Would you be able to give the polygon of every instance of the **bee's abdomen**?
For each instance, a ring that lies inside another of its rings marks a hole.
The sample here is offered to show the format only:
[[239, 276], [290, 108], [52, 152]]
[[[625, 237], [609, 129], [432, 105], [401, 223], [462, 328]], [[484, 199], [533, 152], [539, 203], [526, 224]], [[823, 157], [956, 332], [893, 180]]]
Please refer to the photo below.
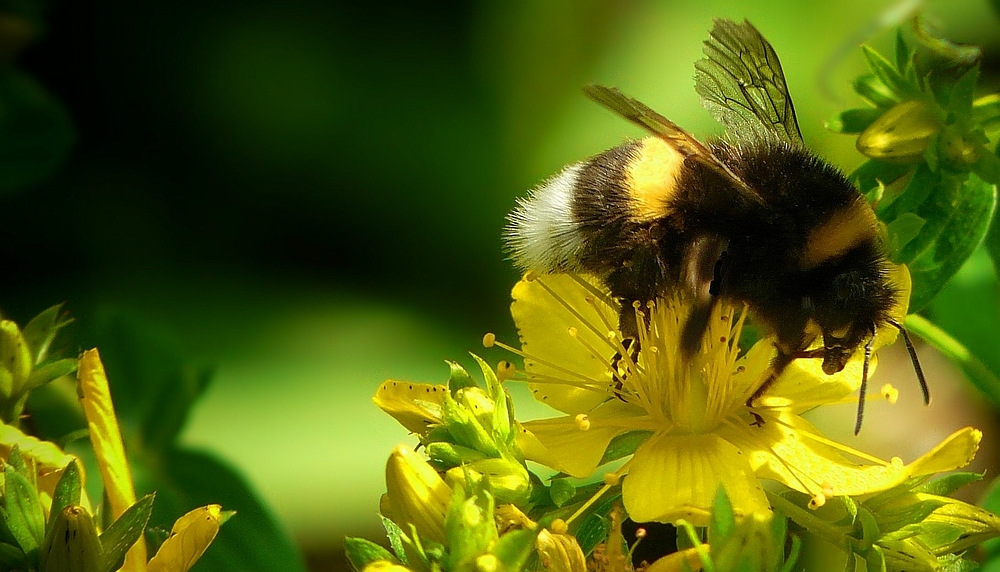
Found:
[[640, 140], [628, 142], [585, 161], [571, 165], [533, 190], [509, 215], [505, 236], [508, 248], [514, 261], [521, 269], [545, 272], [586, 271], [605, 274], [618, 263], [616, 252], [625, 255], [638, 245], [631, 241], [637, 233], [669, 215], [678, 177], [683, 166], [683, 156], [656, 136]]

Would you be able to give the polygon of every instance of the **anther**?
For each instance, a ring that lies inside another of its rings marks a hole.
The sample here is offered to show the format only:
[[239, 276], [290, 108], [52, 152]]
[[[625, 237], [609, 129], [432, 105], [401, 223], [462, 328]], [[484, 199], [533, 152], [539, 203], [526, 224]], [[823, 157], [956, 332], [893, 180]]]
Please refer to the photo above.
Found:
[[610, 472], [603, 475], [603, 481], [606, 485], [610, 486], [614, 486], [618, 485], [620, 481], [620, 476], [616, 473]]
[[566, 534], [568, 531], [568, 525], [564, 519], [556, 518], [550, 523], [549, 528], [553, 533], [560, 534]]
[[496, 341], [496, 337], [494, 333], [488, 333], [484, 335], [482, 342], [485, 348], [492, 348]]
[[590, 429], [591, 423], [587, 415], [583, 413], [575, 415], [574, 421], [578, 429], [582, 431], [586, 431]]
[[576, 338], [578, 334], [578, 332], [577, 328], [573, 327], [569, 327], [568, 330], [569, 337]]
[[810, 500], [808, 504], [808, 508], [812, 510], [816, 510], [826, 504], [827, 496], [823, 493], [819, 493]]
[[898, 390], [890, 384], [886, 383], [881, 389], [881, 393], [888, 403], [894, 404], [898, 401], [899, 394]]

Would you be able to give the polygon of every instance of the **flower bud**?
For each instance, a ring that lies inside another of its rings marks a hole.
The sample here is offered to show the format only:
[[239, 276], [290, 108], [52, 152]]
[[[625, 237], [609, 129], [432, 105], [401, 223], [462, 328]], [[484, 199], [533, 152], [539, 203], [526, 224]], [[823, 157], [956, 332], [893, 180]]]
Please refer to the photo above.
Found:
[[910, 100], [896, 105], [885, 112], [862, 132], [857, 139], [856, 146], [859, 152], [869, 157], [893, 163], [915, 163], [920, 162], [931, 140], [942, 128], [941, 121], [936, 114], [933, 104], [922, 101]]
[[573, 536], [565, 534], [554, 534], [547, 530], [542, 530], [536, 540], [536, 547], [540, 556], [543, 569], [553, 572], [586, 572], [586, 559], [579, 545]]
[[445, 544], [445, 533], [444, 522], [452, 491], [433, 468], [418, 454], [406, 446], [400, 445], [392, 451], [386, 466], [386, 481], [387, 497], [391, 512], [391, 519], [405, 532], [409, 533], [408, 524], [412, 524], [421, 538]]
[[484, 459], [451, 469], [446, 474], [449, 483], [462, 483], [465, 479], [465, 471], [470, 470], [485, 476], [489, 483], [489, 489], [496, 498], [499, 504], [511, 503], [518, 504], [526, 502], [531, 490], [531, 483], [529, 475], [525, 467], [518, 462], [510, 459], [498, 458], [500, 459]]
[[40, 568], [41, 572], [100, 572], [102, 563], [102, 546], [92, 517], [86, 509], [77, 505], [70, 505], [54, 516], [54, 521], [39, 550]]
[[30, 351], [20, 330], [15, 322], [3, 319], [0, 323], [0, 399], [5, 401], [18, 398], [24, 390], [33, 365]]

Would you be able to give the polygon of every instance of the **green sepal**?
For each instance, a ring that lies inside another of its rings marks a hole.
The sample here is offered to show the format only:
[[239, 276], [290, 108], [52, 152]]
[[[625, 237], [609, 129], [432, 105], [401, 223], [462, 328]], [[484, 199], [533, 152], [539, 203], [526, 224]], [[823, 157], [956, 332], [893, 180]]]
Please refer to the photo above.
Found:
[[863, 507], [859, 509], [857, 522], [860, 524], [860, 530], [857, 530], [860, 534], [859, 538], [864, 546], [869, 546], [874, 544], [878, 539], [880, 535], [878, 524], [873, 514], [867, 509]]
[[548, 491], [552, 502], [556, 507], [561, 507], [570, 501], [576, 495], [577, 487], [570, 482], [569, 479], [563, 478], [553, 479]]
[[128, 551], [142, 535], [151, 515], [155, 494], [147, 494], [123, 512], [100, 536], [100, 540], [103, 552], [103, 556], [101, 572], [111, 572], [121, 567]]
[[884, 113], [884, 109], [869, 107], [862, 108], [854, 108], [842, 111], [837, 116], [826, 123], [826, 128], [833, 132], [843, 134], [859, 134], [867, 128], [874, 122]]
[[493, 439], [492, 432], [483, 427], [474, 413], [468, 410], [452, 397], [450, 393], [445, 395], [442, 407], [442, 422], [457, 444], [480, 451], [490, 457], [496, 458], [500, 456], [500, 451]]
[[498, 538], [494, 515], [494, 497], [486, 488], [486, 479], [475, 479], [467, 472], [465, 486], [454, 486], [445, 521], [445, 535], [448, 541], [448, 551], [444, 564], [445, 570], [457, 570], [474, 562], [477, 557], [486, 553]]
[[480, 451], [459, 445], [443, 442], [431, 442], [426, 445], [426, 454], [432, 460], [442, 464], [444, 467], [449, 468], [458, 466], [487, 458], [487, 456]]
[[[61, 476], [54, 489], [51, 507], [50, 514], [60, 514], [65, 507], [73, 505], [79, 505], [81, 501], [82, 482], [79, 468], [76, 461], [72, 461], [64, 468]], [[46, 532], [50, 531], [54, 523], [54, 519], [50, 518], [46, 528]]]
[[469, 387], [479, 387], [476, 382], [462, 365], [453, 361], [445, 360], [449, 367], [450, 371], [448, 383], [448, 387], [454, 397], [458, 390]]
[[524, 529], [508, 532], [498, 539], [489, 552], [496, 557], [500, 564], [502, 572], [518, 572], [524, 569], [525, 564], [533, 553], [538, 532], [533, 530]]
[[509, 402], [509, 398], [492, 367], [479, 356], [472, 354], [482, 370], [487, 387], [487, 391], [494, 402], [492, 426], [494, 438], [498, 443], [502, 443], [509, 448], [513, 446], [515, 434], [513, 428], [515, 424], [512, 407]]
[[732, 504], [726, 493], [724, 488], [720, 485], [716, 493], [711, 516], [708, 527], [708, 534], [709, 542], [714, 544], [718, 540], [726, 538], [733, 532], [736, 527], [736, 523], [735, 514], [733, 510]]
[[360, 572], [364, 567], [370, 563], [378, 561], [387, 561], [396, 564], [400, 561], [391, 553], [383, 547], [375, 543], [363, 538], [353, 537], [346, 537], [344, 543], [345, 554], [348, 560], [356, 572]]
[[886, 562], [885, 557], [881, 548], [877, 546], [873, 546], [863, 555], [866, 563], [866, 572], [886, 572]]
[[953, 554], [947, 554], [938, 557], [938, 562], [941, 567], [940, 572], [971, 572], [980, 569], [981, 564], [977, 562], [963, 558], [959, 555]]
[[9, 531], [27, 557], [30, 563], [36, 560], [38, 550], [44, 540], [45, 532], [44, 512], [38, 498], [38, 493], [36, 489], [19, 471], [8, 468], [4, 473], [4, 509], [3, 516]]
[[410, 560], [407, 553], [406, 547], [408, 539], [402, 529], [391, 520], [383, 515], [379, 514], [380, 519], [383, 526], [386, 531], [390, 546], [397, 557], [404, 565], [409, 566]]
[[863, 54], [870, 69], [875, 76], [893, 95], [897, 101], [919, 97], [921, 93], [919, 87], [900, 74], [893, 64], [868, 45], [862, 45]]
[[856, 93], [869, 102], [879, 108], [889, 108], [899, 103], [900, 99], [889, 89], [872, 73], [867, 73], [859, 76], [853, 81], [853, 87]]
[[992, 184], [1000, 184], [1000, 158], [995, 154], [984, 147], [981, 151], [979, 158], [970, 168], [980, 179]]
[[103, 565], [104, 556], [102, 547], [93, 518], [85, 508], [77, 505], [72, 505], [66, 507], [53, 517], [54, 523], [46, 535], [39, 556], [40, 572], [107, 572], [111, 570]]

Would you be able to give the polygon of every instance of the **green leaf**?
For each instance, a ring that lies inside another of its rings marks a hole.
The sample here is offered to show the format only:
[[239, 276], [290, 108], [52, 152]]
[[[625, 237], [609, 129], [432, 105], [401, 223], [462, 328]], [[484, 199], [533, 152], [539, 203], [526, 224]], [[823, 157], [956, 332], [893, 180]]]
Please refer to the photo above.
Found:
[[911, 297], [910, 312], [916, 312], [926, 306], [969, 257], [985, 237], [996, 206], [996, 187], [983, 181], [972, 174], [963, 184], [949, 177], [943, 178], [930, 197], [914, 213], [927, 221], [917, 238], [910, 241], [899, 254], [897, 261], [908, 265], [914, 285]]
[[143, 534], [151, 514], [155, 495], [147, 494], [131, 506], [100, 535], [100, 539], [103, 552], [102, 572], [112, 572], [122, 566], [127, 552]]
[[[963, 371], [976, 388], [996, 407], [1000, 407], [1000, 378], [997, 374], [996, 366], [991, 364], [997, 361], [996, 353], [984, 353], [985, 359], [991, 360], [988, 364], [981, 361], [960, 341], [921, 316], [912, 314], [906, 317], [905, 325], [910, 332], [923, 339], [930, 345], [961, 367]], [[968, 332], [971, 324], [982, 322], [984, 317], [989, 321], [997, 322], [997, 317], [991, 315], [987, 316], [991, 312], [982, 312], [982, 306], [978, 306], [977, 311], [981, 316], [974, 316], [965, 324], [952, 327], [959, 331]], [[981, 342], [977, 343], [976, 337], [985, 338], [975, 333], [968, 343], [983, 346]], [[953, 323], [958, 316], [948, 316], [949, 321]], [[932, 309], [936, 309], [940, 303], [935, 303]], [[995, 331], [1000, 328], [1000, 323], [996, 329], [987, 331]], [[945, 320], [946, 316], [942, 314], [941, 319]], [[985, 330], [975, 330], [980, 332]]]
[[78, 364], [78, 360], [74, 358], [68, 358], [66, 359], [58, 360], [33, 369], [28, 378], [26, 387], [30, 389], [35, 389], [63, 376], [72, 374], [76, 371]]
[[972, 165], [971, 169], [978, 177], [991, 184], [1000, 184], [1000, 159], [994, 153], [983, 147], [981, 151], [979, 159]]
[[865, 554], [864, 556], [866, 564], [866, 572], [886, 572], [886, 564], [884, 555], [880, 547], [876, 546], [872, 546]]
[[377, 561], [387, 561], [393, 563], [400, 563], [396, 557], [383, 547], [375, 543], [362, 538], [352, 537], [347, 537], [344, 542], [345, 554], [355, 571], [360, 572], [367, 564]]
[[[68, 464], [64, 469], [62, 474], [54, 489], [50, 514], [59, 514], [65, 507], [73, 505], [79, 505], [81, 500], [82, 483], [79, 469], [76, 460]], [[46, 528], [46, 532], [51, 529], [54, 519], [51, 518]]]
[[197, 564], [199, 572], [256, 572], [262, 570], [280, 570], [284, 572], [305, 572], [305, 566], [299, 553], [272, 513], [242, 477], [224, 463], [204, 453], [173, 450], [162, 455], [154, 466], [146, 465], [136, 458], [136, 474], [146, 475], [141, 484], [144, 492], [156, 490], [157, 494], [157, 509], [151, 517], [149, 525], [169, 530], [176, 519], [195, 507], [218, 504], [237, 512], [239, 516], [226, 524]]
[[929, 197], [941, 178], [940, 174], [933, 172], [927, 165], [919, 165], [906, 185], [899, 194], [881, 202], [878, 206], [876, 213], [881, 220], [891, 223], [904, 214], [910, 214], [914, 217], [913, 212]]
[[578, 490], [568, 479], [563, 478], [561, 479], [553, 479], [552, 483], [549, 489], [550, 498], [556, 507], [561, 507], [571, 500]]
[[887, 227], [889, 239], [888, 244], [886, 247], [890, 258], [895, 260], [898, 256], [900, 251], [911, 241], [918, 236], [926, 221], [920, 217], [910, 212], [906, 212], [895, 218]]
[[52, 343], [58, 333], [62, 328], [71, 323], [72, 319], [62, 317], [63, 304], [58, 304], [45, 310], [33, 318], [22, 330], [22, 334], [33, 355], [35, 365], [42, 363], [48, 355]]
[[911, 167], [907, 165], [892, 164], [873, 159], [870, 159], [861, 165], [853, 172], [849, 176], [849, 180], [855, 184], [862, 193], [866, 193], [878, 187], [880, 183], [884, 185], [888, 185], [900, 178], [909, 171]]
[[39, 183], [57, 171], [69, 155], [75, 140], [75, 134], [68, 114], [60, 103], [48, 93], [46, 89], [30, 76], [10, 66], [4, 66], [0, 71], [0, 108], [3, 112], [0, 116], [0, 193], [7, 193]]
[[15, 470], [11, 470], [7, 464], [8, 469], [4, 473], [5, 486], [4, 503], [4, 516], [8, 529], [31, 563], [37, 559], [38, 550], [44, 538], [45, 530], [44, 513], [38, 499], [38, 493], [34, 486], [23, 476]]
[[942, 496], [947, 496], [961, 488], [978, 481], [982, 480], [983, 474], [968, 472], [956, 472], [924, 483], [914, 488], [913, 492], [930, 494]]
[[897, 70], [904, 70], [912, 65], [913, 51], [906, 42], [903, 35], [902, 28], [897, 28], [897, 32], [895, 40], [895, 62]]
[[599, 464], [601, 465], [624, 457], [633, 454], [638, 447], [652, 435], [651, 431], [638, 430], [622, 434], [613, 438], [609, 444]]
[[15, 570], [26, 569], [27, 565], [24, 554], [20, 548], [6, 543], [0, 542], [0, 569], [5, 570]]

